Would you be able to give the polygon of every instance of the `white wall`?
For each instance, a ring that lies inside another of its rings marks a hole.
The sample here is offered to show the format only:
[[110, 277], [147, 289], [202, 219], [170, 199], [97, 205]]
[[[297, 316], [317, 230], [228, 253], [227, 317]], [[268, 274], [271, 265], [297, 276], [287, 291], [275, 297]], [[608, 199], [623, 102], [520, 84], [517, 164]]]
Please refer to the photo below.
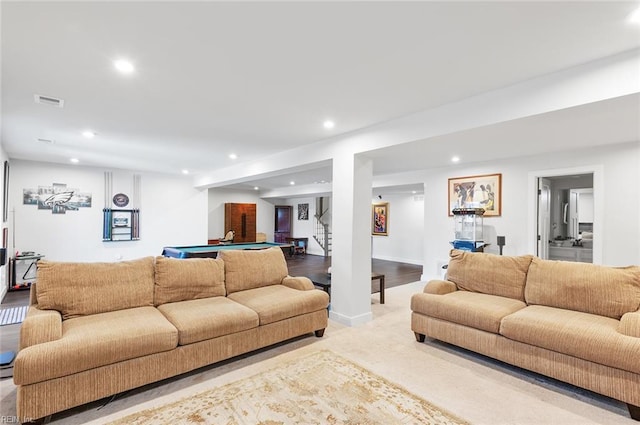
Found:
[[[421, 265], [423, 261], [424, 205], [423, 197], [405, 193], [384, 195], [383, 199], [374, 198], [371, 202], [389, 202], [389, 216], [390, 224], [388, 236], [371, 236], [373, 258]], [[322, 248], [313, 238], [314, 230], [315, 198], [288, 198], [283, 201], [282, 205], [291, 205], [293, 213], [293, 237], [309, 237], [308, 253], [315, 255], [324, 255]], [[297, 205], [304, 203], [309, 203], [309, 221], [297, 220]]]
[[214, 239], [224, 237], [225, 203], [256, 203], [256, 231], [267, 234], [267, 241], [273, 242], [274, 238], [275, 210], [274, 205], [287, 205], [279, 203], [277, 200], [268, 201], [261, 199], [258, 192], [218, 188], [213, 188], [208, 190], [208, 239]]
[[[102, 242], [103, 209], [105, 205], [104, 180], [104, 170], [113, 172], [113, 193], [122, 192], [132, 197], [133, 177], [134, 171], [116, 170], [15, 160], [11, 160], [10, 187], [10, 235], [15, 237], [15, 251], [34, 251], [45, 255], [46, 259], [60, 261], [110, 261], [160, 255], [164, 246], [207, 244], [207, 191], [194, 189], [190, 178], [154, 173], [136, 173], [141, 175], [140, 235], [139, 241], [111, 242]], [[51, 210], [39, 210], [35, 205], [23, 205], [22, 199], [23, 189], [49, 186], [55, 183], [65, 183], [68, 187], [92, 194], [92, 207], [69, 211], [65, 214], [52, 214]]]
[[494, 173], [502, 173], [502, 216], [484, 219], [485, 240], [492, 244], [485, 252], [498, 253], [498, 248], [495, 244], [497, 234], [506, 236], [505, 255], [533, 254], [529, 242], [531, 230], [529, 224], [530, 216], [536, 212], [530, 210], [530, 199], [535, 195], [529, 192], [529, 173], [541, 170], [589, 166], [601, 166], [603, 170], [603, 182], [602, 205], [595, 208], [603, 208], [602, 239], [602, 264], [620, 266], [640, 263], [640, 200], [638, 184], [640, 180], [640, 142], [530, 157], [495, 161], [467, 166], [461, 166], [425, 171], [425, 203], [434, 205], [425, 209], [424, 258], [424, 279], [437, 275], [439, 262], [447, 260], [451, 246], [453, 222], [447, 215], [447, 178]]
[[423, 195], [401, 194], [382, 195], [383, 199], [374, 198], [372, 202], [389, 202], [388, 219], [388, 236], [372, 236], [372, 258], [422, 265], [423, 264], [424, 240], [424, 204]]

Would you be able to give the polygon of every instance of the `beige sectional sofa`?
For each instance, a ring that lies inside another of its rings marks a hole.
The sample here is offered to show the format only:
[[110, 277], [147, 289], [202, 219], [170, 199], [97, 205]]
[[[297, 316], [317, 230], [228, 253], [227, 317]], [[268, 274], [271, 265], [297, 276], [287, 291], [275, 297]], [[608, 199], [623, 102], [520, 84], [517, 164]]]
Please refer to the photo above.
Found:
[[308, 278], [290, 276], [280, 247], [259, 251], [222, 251], [218, 259], [177, 259], [160, 257], [113, 263], [68, 263], [39, 261], [37, 283], [31, 291], [32, 304], [21, 328], [21, 346], [14, 365], [14, 381], [17, 386], [17, 415], [23, 421], [35, 419], [189, 371], [263, 347], [312, 332], [321, 337], [327, 325], [328, 294], [315, 288]]
[[627, 403], [632, 418], [640, 421], [640, 302], [640, 266], [617, 268], [581, 263], [543, 260], [530, 256], [512, 257], [452, 250], [446, 280], [432, 280], [425, 287], [423, 293], [414, 294], [411, 300], [412, 318], [411, 327], [420, 343], [426, 336], [465, 348], [502, 361], [576, 385]]

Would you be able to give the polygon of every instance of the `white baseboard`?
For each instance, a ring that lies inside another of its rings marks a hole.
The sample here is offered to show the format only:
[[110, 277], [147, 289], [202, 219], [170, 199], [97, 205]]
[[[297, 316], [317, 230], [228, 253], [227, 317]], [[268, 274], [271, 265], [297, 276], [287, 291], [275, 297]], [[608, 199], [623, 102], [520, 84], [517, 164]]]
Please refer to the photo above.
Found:
[[352, 327], [361, 325], [371, 321], [373, 317], [371, 312], [356, 316], [347, 316], [340, 313], [333, 311], [329, 311], [329, 318], [343, 325]]

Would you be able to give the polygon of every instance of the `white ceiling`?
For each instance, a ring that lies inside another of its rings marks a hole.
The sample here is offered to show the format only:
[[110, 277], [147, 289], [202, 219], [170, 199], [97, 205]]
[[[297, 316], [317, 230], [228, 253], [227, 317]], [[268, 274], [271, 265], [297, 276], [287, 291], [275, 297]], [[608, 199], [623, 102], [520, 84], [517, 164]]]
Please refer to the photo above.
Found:
[[[10, 158], [66, 163], [74, 156], [82, 165], [178, 173], [184, 168], [196, 173], [252, 160], [345, 133], [628, 50], [640, 47], [640, 27], [625, 20], [640, 2], [280, 2], [187, 2], [49, 2], [2, 2], [2, 143]], [[529, 154], [586, 144], [638, 140], [638, 96], [619, 99], [420, 142], [370, 153], [376, 174], [445, 165], [442, 147], [454, 143], [473, 149], [478, 140], [502, 144], [499, 155]], [[288, 185], [293, 178], [299, 185], [330, 179], [330, 167], [247, 183], [267, 188]], [[125, 77], [114, 70], [112, 62], [122, 56], [134, 62], [135, 74]], [[63, 109], [33, 103], [34, 93], [65, 100]], [[322, 122], [329, 117], [337, 123], [333, 130], [323, 129]], [[98, 136], [88, 141], [80, 133], [89, 128]], [[38, 139], [55, 140], [53, 144], [40, 143]], [[230, 152], [239, 155], [237, 160], [228, 159]], [[473, 157], [483, 161], [481, 151]]]

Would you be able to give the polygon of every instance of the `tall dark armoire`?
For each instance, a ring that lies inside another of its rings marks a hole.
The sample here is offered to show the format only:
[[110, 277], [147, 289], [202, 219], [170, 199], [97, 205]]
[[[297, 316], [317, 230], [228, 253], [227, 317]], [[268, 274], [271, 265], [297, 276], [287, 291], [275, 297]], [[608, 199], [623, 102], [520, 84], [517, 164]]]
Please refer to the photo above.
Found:
[[225, 203], [225, 234], [232, 229], [235, 232], [234, 243], [249, 242], [256, 242], [256, 204], [242, 203]]

